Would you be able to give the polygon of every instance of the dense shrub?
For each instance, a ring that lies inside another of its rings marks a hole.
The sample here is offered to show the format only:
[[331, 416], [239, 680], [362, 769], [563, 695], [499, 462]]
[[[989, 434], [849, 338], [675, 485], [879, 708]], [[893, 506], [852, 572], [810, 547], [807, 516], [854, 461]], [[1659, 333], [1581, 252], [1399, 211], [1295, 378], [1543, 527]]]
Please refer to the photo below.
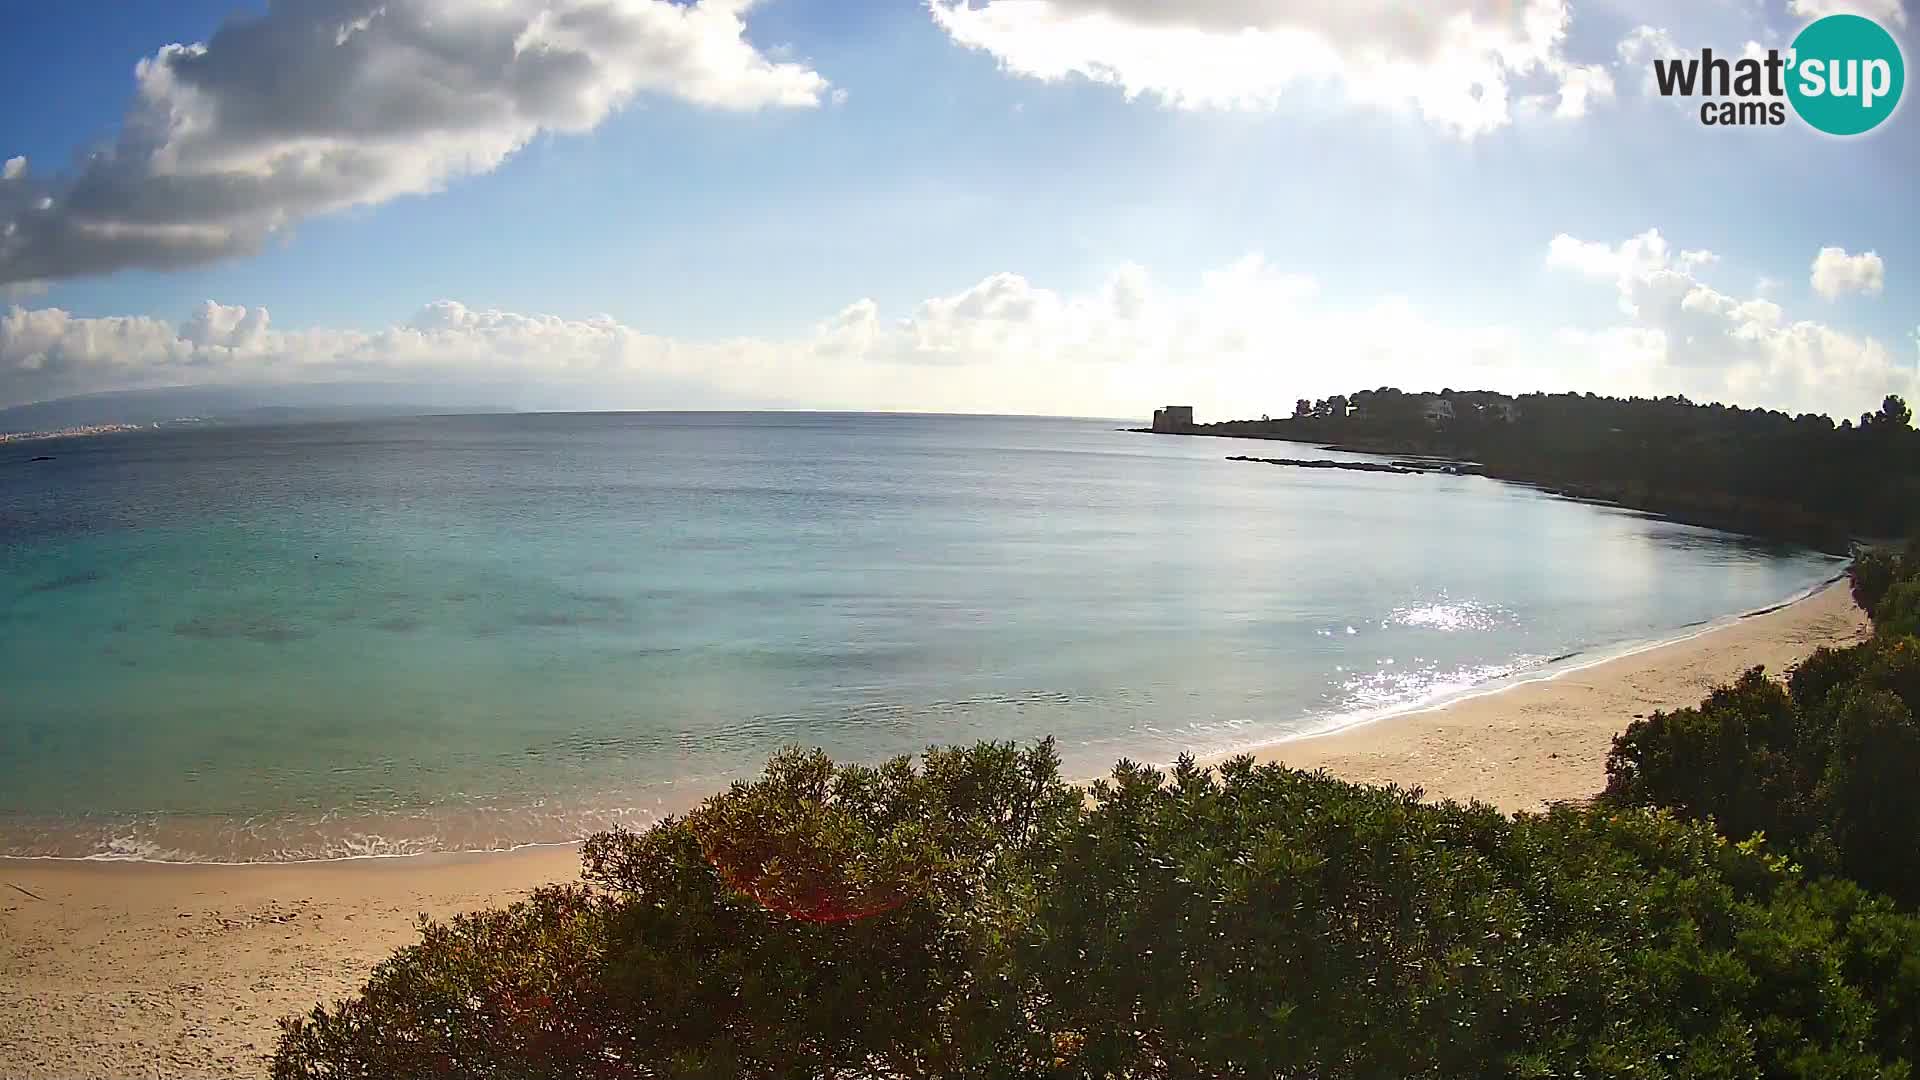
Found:
[[1909, 577], [1890, 586], [1884, 593], [1877, 606], [1873, 609], [1876, 633], [1884, 637], [1920, 636], [1920, 577]]
[[1857, 605], [1864, 611], [1871, 613], [1876, 611], [1887, 592], [1902, 575], [1903, 559], [1901, 554], [1880, 547], [1860, 552], [1849, 567], [1848, 573], [1852, 595]]
[[1833, 734], [1833, 750], [1814, 799], [1827, 816], [1842, 873], [1911, 904], [1920, 900], [1920, 839], [1915, 832], [1920, 823], [1920, 728], [1908, 706], [1897, 694], [1885, 689], [1863, 688], [1847, 700], [1837, 717]]
[[[820, 753], [785, 752], [772, 758], [762, 779], [716, 796], [687, 818], [671, 818], [642, 834], [619, 832], [594, 836], [583, 849], [585, 890], [546, 890], [508, 912], [428, 926], [423, 943], [388, 960], [358, 998], [287, 1024], [275, 1064], [275, 1077], [758, 1077], [955, 1075], [955, 1062], [988, 1060], [1007, 1016], [999, 985], [981, 980], [1005, 941], [1024, 852], [1080, 809], [1081, 794], [1061, 781], [1052, 745], [1021, 751], [1000, 744], [929, 752], [917, 770], [901, 759], [879, 768], [835, 767]], [[552, 994], [547, 969], [564, 965], [572, 993]]]
[[1803, 745], [1820, 741], [1818, 734], [1801, 731], [1789, 692], [1756, 667], [1731, 686], [1717, 688], [1700, 707], [1654, 713], [1616, 737], [1607, 764], [1607, 798], [1619, 805], [1670, 807], [1683, 815], [1714, 818], [1730, 835], [1744, 837], [1760, 831], [1780, 840], [1804, 841], [1818, 820], [1806, 796], [1812, 785], [1800, 752]]
[[[1062, 783], [1051, 745], [930, 751], [920, 766], [834, 767], [816, 752], [779, 754], [762, 777], [644, 833], [597, 836], [584, 851], [586, 887], [551, 888], [508, 910], [427, 926], [422, 942], [383, 964], [360, 996], [288, 1023], [274, 1064], [277, 1078], [420, 1077], [1600, 1077], [1907, 1076], [1920, 1009], [1920, 923], [1852, 884], [1810, 881], [1759, 842], [1732, 844], [1704, 824], [1644, 810], [1570, 809], [1509, 819], [1487, 808], [1422, 803], [1418, 792], [1364, 787], [1240, 759], [1211, 772], [1184, 762], [1169, 775], [1123, 763], [1087, 793]], [[1885, 716], [1854, 711], [1848, 730], [1870, 734]]]
[[[619, 1046], [609, 1044], [625, 1034], [600, 1023], [614, 991], [605, 976], [605, 959], [612, 944], [614, 902], [577, 888], [553, 887], [504, 910], [456, 917], [451, 923], [423, 923], [421, 941], [380, 964], [358, 997], [284, 1024], [273, 1076], [381, 1080], [403, 1077], [608, 1077], [642, 1075], [620, 1069]], [[655, 1050], [628, 1041], [629, 1062]]]
[[1701, 706], [1647, 716], [1616, 737], [1608, 762], [1607, 802], [1616, 806], [1667, 807], [1687, 816], [1711, 819], [1731, 837], [1761, 834], [1817, 872], [1843, 875], [1890, 895], [1909, 909], [1920, 903], [1920, 726], [1920, 642], [1913, 635], [1920, 617], [1920, 576], [1905, 575], [1908, 559], [1863, 555], [1851, 570], [1856, 599], [1878, 601], [1874, 640], [1850, 649], [1819, 649], [1792, 671], [1781, 687], [1755, 668], [1733, 686], [1716, 690]]

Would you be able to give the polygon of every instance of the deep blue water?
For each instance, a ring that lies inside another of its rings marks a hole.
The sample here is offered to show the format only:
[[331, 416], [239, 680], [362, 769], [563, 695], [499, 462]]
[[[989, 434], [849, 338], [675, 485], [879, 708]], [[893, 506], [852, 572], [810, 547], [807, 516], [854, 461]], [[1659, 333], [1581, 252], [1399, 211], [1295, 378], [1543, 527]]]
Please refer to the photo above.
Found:
[[1120, 756], [1159, 761], [1350, 723], [1778, 602], [1835, 573], [1834, 560], [1476, 478], [1292, 470], [1223, 459], [1284, 446], [1121, 433], [1113, 421], [824, 414], [576, 414], [431, 418], [269, 428], [174, 430], [0, 448], [0, 853], [236, 860], [499, 847], [571, 838], [606, 822], [644, 823], [754, 769], [773, 748], [796, 741], [865, 761], [947, 742], [1056, 736], [1074, 775], [1097, 773]]

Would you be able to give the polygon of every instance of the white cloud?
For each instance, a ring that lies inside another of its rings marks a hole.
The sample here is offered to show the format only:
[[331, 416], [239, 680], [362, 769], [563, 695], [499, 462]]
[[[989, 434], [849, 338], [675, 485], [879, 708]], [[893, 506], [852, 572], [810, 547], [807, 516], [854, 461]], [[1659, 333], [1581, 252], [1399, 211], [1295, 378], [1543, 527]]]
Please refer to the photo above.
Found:
[[1187, 400], [1214, 417], [1286, 412], [1295, 399], [1382, 385], [1667, 394], [1853, 415], [1891, 392], [1912, 393], [1914, 377], [1876, 341], [1793, 318], [1772, 300], [1725, 295], [1694, 276], [1711, 262], [1698, 251], [1679, 252], [1652, 230], [1615, 245], [1557, 236], [1548, 247], [1547, 263], [1616, 294], [1623, 317], [1613, 325], [1552, 331], [1481, 324], [1392, 295], [1350, 300], [1328, 297], [1316, 280], [1252, 254], [1181, 283], [1168, 283], [1138, 264], [1120, 264], [1083, 288], [1064, 290], [1006, 271], [886, 314], [874, 299], [860, 299], [788, 336], [693, 339], [654, 335], [606, 316], [578, 319], [475, 308], [450, 300], [429, 304], [405, 323], [378, 330], [281, 329], [263, 309], [206, 302], [178, 325], [150, 318], [80, 318], [59, 309], [14, 309], [0, 319], [0, 406], [88, 391], [182, 384], [373, 381], [535, 388], [542, 403], [604, 408], [700, 407], [746, 403], [832, 408], [1138, 415], [1165, 400]]
[[1816, 293], [1832, 301], [1847, 293], [1880, 294], [1884, 287], [1884, 262], [1877, 253], [1871, 251], [1858, 255], [1850, 255], [1841, 247], [1826, 247], [1819, 252], [1811, 267], [1811, 284]]
[[1763, 297], [1742, 299], [1721, 292], [1697, 278], [1695, 271], [1716, 261], [1703, 251], [1675, 255], [1657, 229], [1613, 245], [1583, 241], [1563, 234], [1548, 244], [1547, 265], [1615, 285], [1620, 312], [1630, 317], [1630, 324], [1578, 338], [1584, 346], [1613, 354], [1615, 368], [1636, 370], [1649, 393], [1683, 392], [1704, 400], [1718, 399], [1848, 415], [1890, 393], [1913, 394], [1917, 382], [1913, 371], [1898, 361], [1881, 342], [1809, 320], [1790, 320], [1781, 306]]
[[264, 307], [249, 308], [223, 305], [209, 300], [203, 303], [180, 331], [180, 338], [199, 348], [223, 348], [237, 350], [257, 349], [266, 341], [270, 315]]
[[1395, 108], [1414, 107], [1433, 124], [1467, 138], [1510, 124], [1514, 111], [1511, 103], [1527, 83], [1546, 83], [1557, 91], [1556, 117], [1575, 118], [1614, 93], [1612, 77], [1603, 66], [1575, 64], [1564, 52], [1570, 15], [1566, 0], [1435, 0], [1415, 6], [1395, 0], [1299, 0], [1286, 4], [1255, 0], [1010, 0], [929, 0], [934, 20], [960, 45], [987, 51], [1012, 73], [1051, 82], [1075, 76], [1119, 87], [1130, 98], [1150, 96], [1177, 108], [1268, 108], [1287, 95], [1334, 84], [1354, 103]]
[[[1622, 310], [1634, 314], [1632, 294], [1636, 285], [1654, 275], [1667, 272], [1672, 260], [1670, 245], [1656, 228], [1616, 245], [1583, 241], [1566, 234], [1558, 234], [1549, 242], [1546, 259], [1548, 267], [1569, 270], [1592, 278], [1615, 282], [1620, 287]], [[1709, 264], [1717, 258], [1711, 251], [1690, 251], [1680, 256], [1683, 268]]]
[[1616, 47], [1619, 67], [1641, 69], [1642, 75], [1638, 85], [1641, 94], [1651, 97], [1658, 94], [1654, 65], [1655, 60], [1672, 60], [1680, 58], [1682, 54], [1668, 30], [1647, 25], [1641, 25], [1634, 28]]
[[1841, 13], [1857, 14], [1898, 26], [1906, 26], [1907, 16], [1902, 0], [1791, 0], [1789, 10], [1794, 15], [1810, 19]]
[[304, 217], [436, 190], [457, 177], [490, 171], [542, 132], [586, 133], [638, 94], [660, 95], [703, 107], [734, 110], [818, 105], [830, 90], [824, 78], [801, 63], [773, 60], [746, 40], [743, 17], [753, 0], [488, 0], [340, 0], [336, 3], [274, 3], [263, 16], [230, 19], [207, 43], [166, 46], [136, 67], [137, 96], [113, 147], [90, 157], [76, 176], [36, 182], [17, 157], [0, 170], [0, 282], [185, 265], [257, 250], [268, 235]]
[[1616, 93], [1613, 79], [1603, 66], [1574, 66], [1566, 67], [1562, 75], [1558, 103], [1554, 112], [1555, 119], [1572, 120], [1585, 116], [1592, 104], [1612, 99]]
[[874, 300], [861, 299], [792, 337], [695, 340], [655, 336], [607, 317], [572, 319], [473, 308], [453, 301], [433, 302], [404, 324], [373, 331], [277, 328], [264, 310], [207, 302], [180, 325], [149, 318], [82, 318], [59, 309], [15, 309], [0, 318], [0, 406], [90, 391], [182, 384], [424, 380], [442, 384], [528, 385], [568, 392], [540, 398], [609, 407], [673, 407], [684, 402], [649, 390], [662, 385], [698, 387], [708, 401], [750, 401], [822, 407], [1133, 415], [1171, 393], [1216, 416], [1286, 410], [1297, 396], [1351, 391], [1356, 383], [1427, 383], [1441, 370], [1464, 381], [1527, 380], [1533, 350], [1505, 328], [1454, 327], [1396, 296], [1349, 309], [1325, 306], [1312, 279], [1249, 256], [1202, 275], [1184, 288], [1169, 288], [1137, 264], [1122, 264], [1083, 291], [1062, 291], [1004, 272], [885, 317]]

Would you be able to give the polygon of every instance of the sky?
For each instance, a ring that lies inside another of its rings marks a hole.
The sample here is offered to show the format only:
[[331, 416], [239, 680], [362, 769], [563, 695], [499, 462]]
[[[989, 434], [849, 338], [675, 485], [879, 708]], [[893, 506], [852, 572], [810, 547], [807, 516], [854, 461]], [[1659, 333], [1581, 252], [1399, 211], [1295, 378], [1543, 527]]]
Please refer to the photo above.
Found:
[[1379, 386], [1664, 395], [1849, 417], [1920, 390], [1920, 115], [1907, 103], [1871, 134], [1834, 138], [1806, 126], [1704, 127], [1697, 106], [1652, 91], [1654, 58], [1786, 47], [1811, 19], [1845, 10], [1872, 17], [1914, 55], [1905, 0], [712, 0], [19, 1], [0, 20], [0, 407], [93, 392], [179, 385], [355, 382], [447, 386], [479, 403], [567, 409], [810, 408], [1142, 417], [1163, 403], [1194, 404], [1202, 420], [1289, 413], [1295, 400]]

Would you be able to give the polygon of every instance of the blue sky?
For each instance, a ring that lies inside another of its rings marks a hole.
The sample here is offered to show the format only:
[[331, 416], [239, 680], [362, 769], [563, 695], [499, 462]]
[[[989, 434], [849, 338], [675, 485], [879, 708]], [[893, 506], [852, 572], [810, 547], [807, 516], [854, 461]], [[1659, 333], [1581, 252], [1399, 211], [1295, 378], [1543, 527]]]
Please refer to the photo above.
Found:
[[[464, 32], [446, 2], [248, 4], [193, 2], [18, 4], [0, 41], [0, 94], [20, 107], [0, 117], [0, 161], [25, 157], [0, 214], [61, 224], [0, 255], [0, 406], [96, 389], [218, 381], [438, 378], [580, 408], [753, 404], [1133, 415], [1165, 400], [1193, 400], [1207, 413], [1279, 411], [1295, 398], [1384, 383], [1688, 394], [1785, 408], [1856, 412], [1915, 386], [1920, 128], [1910, 105], [1869, 136], [1836, 140], [1803, 127], [1707, 129], [1690, 107], [1644, 93], [1648, 56], [1622, 46], [1633, 35], [1683, 51], [1784, 45], [1827, 0], [1701, 0], [1684, 8], [1629, 0], [1446, 0], [1418, 7], [1382, 1], [1197, 0], [1176, 20], [1140, 0], [943, 0], [944, 10], [904, 0], [701, 0], [716, 19], [667, 31], [668, 0], [509, 0], [525, 27], [602, 5], [634, 32], [631, 48], [590, 40], [591, 63], [562, 106], [501, 98], [467, 67], [444, 117], [344, 76], [330, 83], [334, 29], [377, 12], [346, 38], [387, 66], [411, 62], [418, 39], [388, 25], [405, 8], [447, 48], [481, 47], [498, 25]], [[244, 171], [289, 148], [376, 162], [385, 179], [320, 198], [263, 196], [258, 216], [175, 210], [154, 194], [180, 172]], [[191, 71], [168, 85], [173, 131], [157, 139], [135, 67], [172, 43], [208, 42], [222, 82], [193, 88]], [[284, 29], [305, 76], [330, 93], [289, 98], [253, 40], [214, 36], [251, 19]], [[102, 241], [72, 255], [72, 224], [118, 213], [156, 232], [136, 245]], [[1474, 63], [1492, 70], [1509, 102], [1494, 118], [1447, 90]], [[335, 140], [315, 151], [297, 114], [324, 95]], [[406, 156], [439, 137], [479, 162], [451, 169]], [[1910, 39], [1899, 0], [1870, 0], [1856, 9]], [[1563, 106], [1569, 70], [1607, 84], [1573, 111]], [[210, 228], [222, 239], [187, 257], [167, 245]], [[103, 203], [80, 195], [95, 174], [112, 179]], [[1821, 289], [1812, 270], [1822, 249], [1837, 249]], [[612, 105], [569, 111], [611, 86]], [[110, 171], [83, 156], [110, 150]]]

